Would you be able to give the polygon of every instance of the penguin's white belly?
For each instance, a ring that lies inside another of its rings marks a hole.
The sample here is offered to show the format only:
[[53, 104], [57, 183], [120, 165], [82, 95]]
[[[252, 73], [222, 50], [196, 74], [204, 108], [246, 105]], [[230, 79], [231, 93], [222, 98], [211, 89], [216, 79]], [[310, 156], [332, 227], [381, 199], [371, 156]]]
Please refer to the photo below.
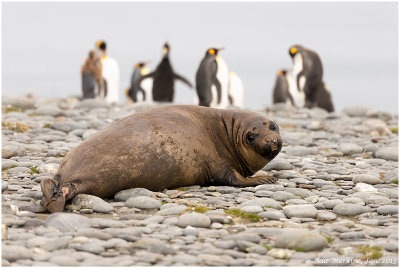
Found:
[[107, 85], [107, 94], [105, 98], [107, 102], [118, 102], [119, 98], [119, 82], [120, 76], [119, 71], [119, 67], [117, 63], [113, 58], [108, 57], [106, 58], [101, 60], [103, 69], [102, 72], [103, 77], [106, 81]]
[[305, 96], [304, 91], [305, 79], [306, 79], [304, 75], [301, 76], [299, 80], [299, 86], [298, 88], [297, 82], [297, 78], [299, 75], [303, 70], [303, 60], [302, 55], [299, 53], [295, 55], [294, 60], [293, 71], [293, 75], [291, 76], [287, 76], [287, 78], [289, 85], [289, 91], [293, 99], [294, 103], [296, 107], [303, 107], [305, 103]]
[[221, 100], [219, 104], [218, 105], [217, 91], [215, 86], [211, 87], [211, 91], [213, 98], [210, 106], [213, 107], [217, 108], [221, 108], [223, 109], [228, 107], [229, 103], [228, 96], [229, 76], [229, 72], [228, 67], [224, 60], [220, 56], [216, 56], [216, 60], [218, 68], [217, 74], [216, 76], [221, 85]]
[[241, 79], [233, 72], [229, 72], [229, 91], [228, 93], [232, 100], [232, 104], [231, 105], [235, 107], [242, 108], [244, 107], [244, 87]]
[[[146, 102], [148, 103], [153, 101], [152, 91], [153, 83], [153, 79], [151, 78], [145, 78], [141, 83], [141, 88], [145, 91], [146, 97], [145, 103]], [[140, 93], [142, 94], [141, 91]]]
[[[293, 76], [289, 75], [287, 75], [286, 78], [288, 83], [289, 89], [289, 93], [291, 96], [296, 107], [304, 107], [305, 101], [305, 95], [303, 91], [300, 91], [298, 90], [296, 80], [293, 79]], [[303, 82], [305, 82], [305, 78], [303, 75], [300, 79], [300, 84]]]

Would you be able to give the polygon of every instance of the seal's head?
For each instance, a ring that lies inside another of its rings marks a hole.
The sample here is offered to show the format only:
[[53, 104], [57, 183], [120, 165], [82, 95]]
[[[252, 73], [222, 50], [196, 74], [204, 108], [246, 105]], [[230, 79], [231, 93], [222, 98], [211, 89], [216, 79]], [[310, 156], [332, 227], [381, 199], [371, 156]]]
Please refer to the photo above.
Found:
[[241, 129], [239, 132], [241, 136], [239, 150], [251, 171], [255, 172], [263, 167], [278, 155], [282, 147], [282, 140], [279, 131], [278, 125], [273, 121], [261, 116], [256, 117], [251, 117], [245, 120], [241, 124]]

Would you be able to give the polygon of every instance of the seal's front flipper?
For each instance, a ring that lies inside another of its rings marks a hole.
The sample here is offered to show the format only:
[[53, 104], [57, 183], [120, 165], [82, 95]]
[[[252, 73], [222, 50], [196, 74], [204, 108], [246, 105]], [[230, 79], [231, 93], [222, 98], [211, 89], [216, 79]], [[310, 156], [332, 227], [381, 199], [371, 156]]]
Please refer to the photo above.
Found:
[[278, 179], [272, 176], [257, 176], [245, 178], [237, 171], [233, 169], [230, 169], [226, 174], [222, 180], [217, 180], [222, 182], [220, 183], [225, 183], [224, 185], [238, 186], [240, 187], [255, 186], [263, 184], [271, 184], [276, 182], [277, 180]]
[[59, 186], [58, 181], [51, 179], [43, 179], [40, 184], [43, 194], [42, 200], [41, 200], [40, 204], [46, 208], [46, 209], [52, 213], [57, 212], [61, 212], [64, 210], [65, 200], [65, 195], [59, 190]]

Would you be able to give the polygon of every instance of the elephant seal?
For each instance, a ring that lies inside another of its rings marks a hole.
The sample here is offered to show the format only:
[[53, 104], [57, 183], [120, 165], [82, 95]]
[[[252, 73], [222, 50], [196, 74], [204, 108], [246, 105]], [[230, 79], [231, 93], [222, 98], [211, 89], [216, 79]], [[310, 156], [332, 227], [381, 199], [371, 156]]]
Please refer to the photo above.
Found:
[[113, 123], [90, 137], [67, 154], [63, 160], [54, 178], [41, 180], [43, 196], [41, 204], [51, 212], [63, 211], [65, 202], [77, 194], [85, 193], [101, 197], [112, 197], [116, 192], [126, 189], [140, 187], [155, 191], [192, 185], [212, 185], [251, 186], [275, 182], [276, 178], [269, 176], [259, 176], [249, 177], [262, 168], [280, 152], [282, 145], [279, 129], [276, 123], [257, 113], [246, 111], [226, 110], [186, 105], [178, 105], [151, 109], [145, 112], [131, 115]]

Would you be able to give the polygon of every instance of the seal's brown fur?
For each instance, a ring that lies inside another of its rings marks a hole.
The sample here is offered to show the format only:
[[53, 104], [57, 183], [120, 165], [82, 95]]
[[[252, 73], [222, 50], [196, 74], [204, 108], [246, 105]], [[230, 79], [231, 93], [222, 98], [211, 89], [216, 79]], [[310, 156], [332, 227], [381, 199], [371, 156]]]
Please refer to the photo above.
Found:
[[43, 193], [42, 204], [52, 212], [59, 211], [64, 205], [65, 201], [79, 193], [85, 193], [103, 197], [110, 197], [120, 190], [137, 187], [143, 187], [154, 191], [191, 185], [211, 185], [250, 186], [277, 181], [272, 177], [249, 177], [262, 168], [279, 153], [282, 143], [277, 124], [256, 113], [246, 111], [224, 110], [186, 105], [188, 106], [171, 106], [153, 109], [146, 112], [129, 116], [117, 121], [90, 137], [66, 155], [54, 179], [43, 180], [41, 184]]

